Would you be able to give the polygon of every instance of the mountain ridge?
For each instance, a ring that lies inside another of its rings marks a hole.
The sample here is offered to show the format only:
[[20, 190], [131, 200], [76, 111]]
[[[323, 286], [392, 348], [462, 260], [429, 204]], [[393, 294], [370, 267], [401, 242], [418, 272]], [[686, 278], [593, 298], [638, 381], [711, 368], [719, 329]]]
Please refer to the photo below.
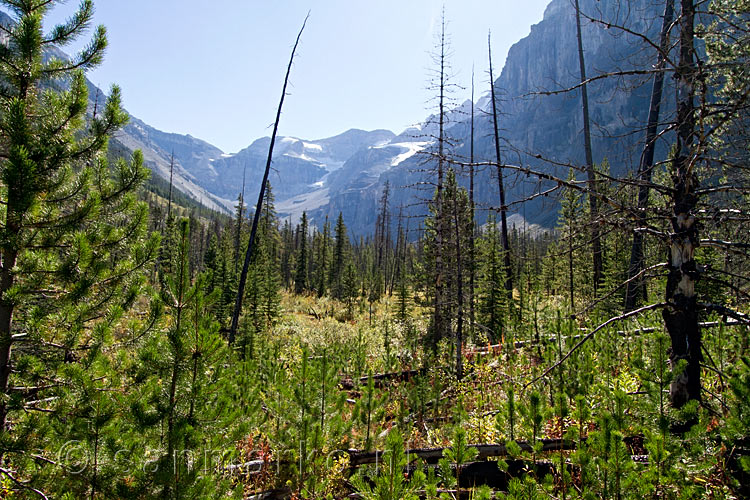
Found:
[[[418, 218], [427, 214], [426, 204], [414, 204], [414, 200], [431, 198], [429, 169], [436, 130], [435, 115], [428, 116], [420, 125], [396, 133], [381, 129], [366, 131], [353, 128], [331, 137], [313, 140], [287, 136], [277, 137], [271, 179], [279, 216], [295, 220], [306, 210], [314, 225], [343, 213], [345, 222], [355, 235], [373, 232], [379, 200], [386, 181], [392, 186], [391, 211]], [[577, 91], [545, 97], [538, 92], [570, 87], [579, 82], [574, 10], [568, 0], [552, 0], [545, 10], [543, 19], [530, 27], [529, 34], [511, 47], [504, 65], [493, 85], [500, 96], [503, 159], [567, 177], [565, 165], [583, 163], [582, 119]], [[157, 130], [132, 115], [129, 123], [112, 138], [124, 151], [143, 150], [147, 166], [157, 175], [169, 180], [170, 164], [174, 161], [174, 186], [209, 208], [231, 214], [244, 184], [246, 200], [252, 200], [262, 177], [270, 137], [255, 139], [245, 148], [231, 155], [196, 137]], [[648, 107], [647, 77], [631, 77], [614, 82], [599, 81], [589, 84], [595, 161], [608, 160], [618, 175], [633, 169], [637, 159], [641, 138], [636, 127], [643, 123]], [[654, 55], [640, 45], [594, 21], [584, 21], [582, 28], [588, 75], [644, 64]], [[447, 134], [453, 138], [450, 156], [466, 162], [469, 155], [469, 111], [475, 106], [475, 160], [484, 161], [494, 160], [493, 126], [489, 114], [489, 89], [480, 93], [476, 103], [466, 101], [448, 114]], [[592, 19], [602, 16], [651, 35], [657, 30], [660, 14], [651, 0], [634, 0], [623, 5], [615, 0], [580, 0], [581, 10]], [[497, 204], [497, 179], [495, 169], [478, 170], [475, 189], [480, 225]], [[540, 197], [511, 211], [532, 223], [550, 227], [556, 223], [557, 203]], [[509, 203], [518, 201], [540, 186], [536, 180], [507, 175]], [[89, 82], [91, 107], [103, 92]], [[657, 157], [665, 155], [667, 141], [663, 139], [657, 149]], [[466, 176], [459, 176], [459, 183], [467, 185]]]

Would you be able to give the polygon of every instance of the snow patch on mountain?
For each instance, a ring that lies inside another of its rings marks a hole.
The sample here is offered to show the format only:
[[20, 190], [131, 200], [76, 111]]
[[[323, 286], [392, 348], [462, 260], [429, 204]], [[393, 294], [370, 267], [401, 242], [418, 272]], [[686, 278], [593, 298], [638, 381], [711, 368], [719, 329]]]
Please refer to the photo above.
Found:
[[389, 145], [404, 148], [407, 150], [393, 158], [391, 162], [391, 166], [396, 166], [403, 162], [425, 148], [425, 147], [431, 143], [428, 141], [424, 141], [420, 142], [409, 142], [393, 143]]
[[285, 156], [300, 159], [309, 162], [325, 167], [326, 166], [316, 159], [311, 157], [304, 153], [287, 152], [282, 155]]
[[303, 145], [305, 149], [308, 149], [316, 151], [321, 152], [323, 151], [323, 147], [321, 145], [312, 143], [306, 142], [303, 141]]
[[[282, 201], [275, 205], [276, 211], [281, 219], [285, 219], [289, 218], [293, 224], [298, 223], [301, 218], [303, 212], [310, 212], [328, 204], [330, 200], [328, 187], [321, 187], [312, 191]], [[322, 181], [314, 184], [322, 184]]]

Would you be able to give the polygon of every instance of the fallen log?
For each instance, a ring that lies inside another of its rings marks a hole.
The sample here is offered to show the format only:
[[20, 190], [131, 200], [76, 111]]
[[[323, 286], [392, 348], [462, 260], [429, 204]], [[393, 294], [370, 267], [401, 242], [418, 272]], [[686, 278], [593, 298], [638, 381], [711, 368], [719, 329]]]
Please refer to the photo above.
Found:
[[[493, 344], [472, 350], [465, 351], [465, 355], [491, 354], [496, 355], [500, 354], [503, 348], [507, 347], [507, 344]], [[535, 340], [531, 340], [517, 341], [513, 343], [514, 348], [521, 348], [529, 346], [535, 346], [540, 343], [546, 343], [557, 342], [557, 335], [546, 335], [541, 337], [539, 341]], [[627, 331], [619, 330], [611, 333], [622, 337], [635, 336], [646, 333], [652, 333], [663, 328], [661, 327], [647, 327]], [[723, 323], [726, 326], [736, 326], [743, 325], [743, 322], [730, 320], [726, 321], [720, 321], [702, 322], [698, 324], [702, 328], [711, 328], [716, 327]], [[584, 337], [585, 333], [580, 335], [564, 336], [560, 338], [562, 341], [569, 340], [578, 340]], [[579, 328], [580, 331], [588, 331], [584, 328]]]
[[267, 463], [266, 461], [262, 460], [253, 460], [239, 464], [230, 464], [222, 466], [219, 470], [232, 474], [240, 474], [253, 475], [260, 472]]
[[386, 385], [386, 382], [395, 381], [407, 381], [418, 375], [424, 374], [426, 371], [425, 367], [418, 369], [406, 370], [398, 372], [375, 374], [371, 376], [366, 376], [356, 379], [356, 385], [354, 380], [350, 378], [342, 378], [339, 383], [340, 388], [344, 390], [351, 390], [360, 385], [366, 385], [372, 377], [372, 379], [376, 388], [381, 388]]
[[288, 488], [269, 490], [258, 493], [245, 497], [245, 500], [289, 500], [292, 496], [292, 491]]
[[[347, 450], [350, 457], [350, 467], [357, 467], [361, 465], [377, 463], [381, 461], [384, 453], [383, 451], [366, 452], [358, 450]], [[424, 448], [410, 449], [405, 451], [407, 457], [415, 459], [419, 458], [428, 463], [436, 463], [439, 459], [443, 457], [444, 450], [451, 448]], [[486, 458], [508, 456], [509, 453], [505, 444], [477, 444], [470, 446], [477, 450], [478, 454], [477, 458], [481, 460]], [[555, 439], [543, 439], [541, 451], [545, 452], [563, 450], [575, 450], [575, 442], [569, 440]], [[522, 441], [517, 441], [516, 443], [522, 451], [531, 452], [533, 447], [528, 442]]]
[[[515, 459], [506, 461], [507, 468], [501, 469], [497, 461], [476, 461], [461, 465], [459, 477], [459, 486], [463, 489], [461, 498], [472, 499], [470, 489], [480, 486], [485, 485], [494, 490], [507, 491], [510, 481], [514, 478], [522, 478], [528, 475], [532, 475], [538, 478], [542, 478], [550, 474], [554, 475], [556, 471], [554, 464], [548, 461], [539, 461], [533, 462], [529, 460]], [[403, 471], [406, 476], [411, 477], [422, 465], [408, 467]], [[438, 490], [438, 493], [443, 492], [456, 494], [456, 490]], [[360, 498], [358, 494], [353, 493], [347, 498]], [[424, 497], [424, 492], [416, 492], [420, 497]], [[437, 465], [427, 465], [426, 468], [433, 468]], [[450, 467], [455, 471], [455, 465]]]
[[[474, 496], [473, 492], [465, 490], [461, 490], [459, 495], [457, 490], [447, 489], [438, 489], [436, 494], [441, 495], [446, 494], [450, 498], [455, 498], [459, 500], [471, 500]], [[356, 493], [350, 493], [346, 498], [355, 500], [359, 499], [363, 499], [363, 497]], [[427, 497], [427, 493], [425, 490], [421, 490], [414, 493], [421, 499]], [[492, 493], [490, 498], [503, 498]]]
[[497, 461], [480, 461], [468, 463], [461, 467], [459, 478], [459, 485], [463, 488], [469, 488], [486, 485], [495, 490], [507, 491], [510, 480], [514, 478], [522, 478], [528, 474], [532, 474], [540, 479], [550, 474], [555, 474], [555, 467], [551, 462], [543, 461], [532, 462], [527, 460], [507, 460], [507, 470], [501, 470]]

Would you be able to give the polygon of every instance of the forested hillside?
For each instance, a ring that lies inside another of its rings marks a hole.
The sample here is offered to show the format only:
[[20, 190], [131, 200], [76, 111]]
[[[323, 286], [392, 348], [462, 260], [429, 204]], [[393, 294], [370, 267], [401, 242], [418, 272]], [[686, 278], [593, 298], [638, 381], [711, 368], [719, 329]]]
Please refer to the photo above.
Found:
[[[320, 142], [277, 136], [287, 85], [304, 24], [292, 49], [272, 135], [231, 156], [200, 140], [150, 128], [126, 114], [118, 86], [99, 96], [84, 74], [102, 62], [107, 39], [104, 27], [89, 30], [95, 5], [86, 0], [65, 24], [45, 30], [42, 23], [54, 0], [0, 1], [9, 15], [0, 29], [0, 498], [476, 499], [669, 498], [750, 498], [750, 179], [748, 173], [750, 2], [744, 0], [553, 1], [531, 37], [574, 45], [563, 54], [532, 52], [530, 44], [517, 44], [498, 80], [490, 64], [489, 94], [457, 108], [451, 104], [447, 18], [439, 25], [434, 60], [435, 115], [419, 129], [421, 136], [354, 130]], [[602, 68], [606, 36], [631, 42], [637, 52], [606, 53], [622, 63]], [[308, 181], [343, 187], [329, 203], [305, 198]], [[211, 198], [188, 167], [199, 169], [222, 194]], [[60, 51], [84, 34], [91, 42], [74, 57]], [[275, 195], [289, 195], [287, 209], [300, 217], [279, 217]], [[232, 216], [221, 212], [234, 187], [239, 195]], [[504, 84], [534, 91], [520, 98], [503, 92]], [[238, 166], [245, 162], [266, 168], [240, 177]], [[555, 228], [528, 227], [515, 213]], [[605, 101], [623, 111], [607, 115], [597, 105]], [[346, 211], [358, 213], [356, 232], [347, 225]], [[475, 52], [491, 61], [492, 40]], [[275, 152], [285, 157], [273, 171]], [[502, 124], [515, 115], [514, 129]]]

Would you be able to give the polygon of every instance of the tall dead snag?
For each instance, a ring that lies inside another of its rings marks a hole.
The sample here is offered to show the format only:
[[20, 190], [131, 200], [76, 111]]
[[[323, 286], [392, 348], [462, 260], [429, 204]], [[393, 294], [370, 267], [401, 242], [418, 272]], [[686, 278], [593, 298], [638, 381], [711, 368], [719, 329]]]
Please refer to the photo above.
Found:
[[261, 183], [259, 195], [254, 214], [252, 227], [242, 270], [239, 281], [237, 294], [231, 324], [228, 340], [230, 345], [234, 343], [238, 326], [245, 286], [255, 238], [262, 208], [262, 204], [264, 197], [272, 160], [272, 156], [283, 104], [287, 89], [288, 82], [296, 50], [307, 21], [309, 17], [308, 13], [298, 34], [291, 53], [285, 77], [280, 100], [271, 137], [263, 179]]
[[234, 250], [234, 264], [233, 279], [237, 277], [238, 265], [239, 261], [241, 238], [243, 222], [243, 217], [245, 201], [244, 199], [245, 195], [246, 163], [243, 167], [243, 176], [242, 187], [238, 197], [237, 218], [235, 231]]
[[[596, 192], [596, 182], [593, 159], [591, 139], [589, 108], [586, 79], [585, 62], [582, 41], [579, 2], [575, 0], [577, 38], [581, 85], [584, 139], [586, 171], [590, 193]], [[591, 237], [593, 260], [593, 279], [594, 293], [596, 294], [603, 278], [603, 270], [601, 240], [597, 217], [598, 213], [598, 200], [595, 196], [589, 195], [589, 204], [592, 223], [591, 230]]]
[[[458, 189], [456, 185], [455, 193], [452, 197], [453, 205], [453, 221], [455, 232], [456, 284], [457, 288], [456, 292], [457, 302], [457, 319], [455, 340], [456, 356], [456, 376], [459, 381], [463, 379], [463, 317], [464, 313], [463, 280], [462, 259], [461, 248], [462, 244], [461, 231], [462, 222], [459, 217], [459, 198]], [[473, 230], [473, 212], [472, 214], [472, 232]]]
[[380, 293], [388, 289], [388, 281], [389, 277], [388, 270], [388, 255], [390, 248], [390, 225], [388, 208], [390, 189], [390, 183], [387, 179], [384, 185], [380, 202], [380, 211], [376, 221], [376, 225], [375, 236], [377, 248], [377, 258], [375, 264], [376, 266], [373, 274], [379, 281], [382, 275], [383, 284], [383, 288], [377, 291]]
[[512, 277], [512, 271], [510, 263], [510, 252], [507, 222], [507, 210], [505, 198], [503, 175], [503, 169], [501, 159], [499, 139], [498, 118], [491, 52], [491, 39], [488, 33], [488, 44], [489, 66], [491, 94], [493, 121], [495, 152], [496, 152], [497, 172], [500, 201], [501, 229], [501, 242], [503, 249], [503, 254], [505, 273], [505, 290], [508, 292], [509, 298], [513, 288]]
[[[655, 66], [656, 72], [653, 84], [644, 147], [639, 166], [638, 179], [641, 183], [639, 187], [637, 205], [637, 224], [636, 229], [643, 226], [646, 221], [646, 211], [653, 168], [655, 147], [664, 79], [664, 69], [669, 47], [669, 34], [674, 14], [674, 7], [673, 0], [666, 0], [659, 47], [658, 60]], [[626, 311], [634, 310], [640, 299], [645, 299], [645, 289], [643, 277], [637, 278], [644, 266], [643, 232], [636, 230], [633, 234], [630, 260], [628, 270], [625, 304]]]
[[469, 194], [469, 200], [471, 215], [471, 231], [469, 237], [470, 268], [468, 302], [469, 300], [469, 313], [470, 333], [473, 338], [475, 319], [475, 306], [474, 302], [475, 282], [476, 267], [475, 228], [474, 177], [475, 172], [474, 161], [474, 72], [472, 68], [471, 93], [470, 137]]
[[174, 158], [174, 151], [172, 151], [170, 162], [170, 171], [169, 186], [168, 201], [167, 220], [171, 219], [172, 198], [173, 186], [173, 180]]
[[436, 223], [435, 240], [435, 290], [432, 333], [432, 347], [436, 352], [438, 340], [448, 331], [445, 310], [444, 288], [445, 284], [444, 265], [445, 216], [444, 197], [444, 176], [446, 160], [445, 148], [446, 144], [445, 129], [445, 106], [447, 79], [447, 45], [445, 29], [445, 16], [443, 12], [441, 24], [439, 52], [436, 57], [439, 67], [438, 135], [437, 140], [438, 145], [437, 170], [437, 182], [435, 200]]
[[665, 297], [667, 305], [662, 313], [671, 341], [670, 359], [674, 368], [680, 370], [681, 362], [685, 362], [684, 370], [678, 372], [670, 385], [670, 403], [677, 408], [684, 406], [689, 400], [701, 400], [700, 362], [701, 358], [701, 335], [698, 319], [695, 285], [699, 276], [694, 256], [695, 249], [699, 242], [696, 214], [698, 178], [695, 172], [698, 160], [695, 145], [695, 133], [694, 84], [696, 80], [696, 67], [694, 61], [694, 29], [695, 7], [692, 0], [681, 0], [679, 60], [675, 76], [677, 87], [677, 132], [676, 155], [672, 163], [673, 190], [672, 195], [673, 212], [671, 217], [672, 227], [670, 250], [668, 258], [669, 266]]

